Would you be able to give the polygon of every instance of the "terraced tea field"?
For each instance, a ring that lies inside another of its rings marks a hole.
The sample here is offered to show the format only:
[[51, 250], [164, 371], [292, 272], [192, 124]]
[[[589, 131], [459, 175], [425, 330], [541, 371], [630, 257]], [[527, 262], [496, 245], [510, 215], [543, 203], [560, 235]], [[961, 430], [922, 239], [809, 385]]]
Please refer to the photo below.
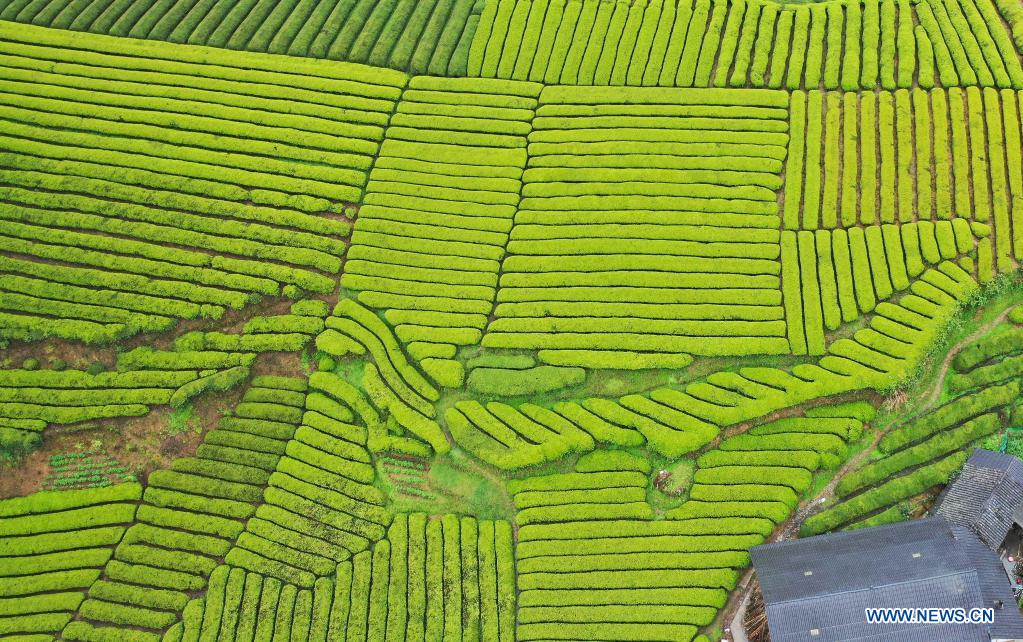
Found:
[[1023, 416], [1023, 57], [1023, 6], [1016, 0], [845, 0], [789, 4], [763, 0], [0, 0], [0, 498], [0, 638], [29, 642], [538, 641], [706, 642], [719, 640], [746, 585], [750, 548], [793, 531], [809, 535], [917, 518], [977, 445], [995, 446]]

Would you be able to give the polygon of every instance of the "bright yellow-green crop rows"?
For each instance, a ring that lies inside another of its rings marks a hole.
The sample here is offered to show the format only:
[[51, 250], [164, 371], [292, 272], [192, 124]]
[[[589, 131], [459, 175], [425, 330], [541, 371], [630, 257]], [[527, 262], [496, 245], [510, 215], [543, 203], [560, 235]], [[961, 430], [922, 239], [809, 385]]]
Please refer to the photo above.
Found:
[[[802, 4], [739, 0], [0, 0], [0, 498], [0, 524], [0, 638], [29, 642], [540, 641], [705, 642], [719, 638], [752, 548], [794, 524], [804, 536], [903, 520], [961, 467], [971, 447], [997, 445], [1008, 424], [1019, 424], [1023, 363], [1023, 217], [1023, 10], [1015, 0], [839, 0]], [[76, 489], [35, 492], [69, 444], [91, 442], [122, 475], [83, 473], [60, 483]], [[792, 517], [821, 496], [828, 501], [804, 521]]]

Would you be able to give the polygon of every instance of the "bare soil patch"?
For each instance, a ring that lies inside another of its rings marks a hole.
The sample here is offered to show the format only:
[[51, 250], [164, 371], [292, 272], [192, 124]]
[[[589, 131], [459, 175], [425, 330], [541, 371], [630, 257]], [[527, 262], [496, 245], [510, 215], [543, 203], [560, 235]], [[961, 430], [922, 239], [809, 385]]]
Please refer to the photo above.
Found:
[[214, 428], [225, 412], [233, 408], [243, 393], [244, 386], [229, 391], [210, 394], [196, 399], [192, 407], [192, 415], [182, 428], [174, 428], [169, 407], [160, 407], [141, 417], [115, 419], [69, 426], [51, 427], [45, 431], [42, 446], [16, 462], [0, 464], [0, 498], [22, 496], [41, 490], [44, 482], [50, 471], [49, 461], [52, 455], [79, 451], [93, 442], [101, 442], [106, 452], [128, 468], [140, 481], [144, 481], [152, 471], [168, 467], [177, 458], [193, 455], [201, 442], [205, 433]]

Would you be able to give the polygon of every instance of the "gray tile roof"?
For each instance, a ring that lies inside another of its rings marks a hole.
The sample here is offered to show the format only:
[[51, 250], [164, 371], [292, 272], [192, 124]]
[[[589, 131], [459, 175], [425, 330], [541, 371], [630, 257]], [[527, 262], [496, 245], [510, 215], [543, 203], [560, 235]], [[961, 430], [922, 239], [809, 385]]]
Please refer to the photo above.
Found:
[[[984, 641], [1001, 638], [1023, 638], [1023, 620], [1012, 598], [1009, 581], [997, 557], [968, 529], [953, 526], [943, 519], [933, 518], [761, 546], [752, 549], [751, 555], [764, 595], [772, 642], [840, 642], [849, 641], [892, 642], [932, 642], [936, 640]], [[864, 609], [870, 607], [991, 607], [998, 598], [1007, 606], [996, 612], [995, 623], [989, 632], [982, 625], [878, 625], [865, 622]]]
[[1011, 455], [976, 449], [959, 475], [942, 494], [932, 512], [945, 518], [955, 524], [967, 527], [976, 532], [990, 549], [997, 550], [1018, 517], [1023, 517], [1023, 462]]

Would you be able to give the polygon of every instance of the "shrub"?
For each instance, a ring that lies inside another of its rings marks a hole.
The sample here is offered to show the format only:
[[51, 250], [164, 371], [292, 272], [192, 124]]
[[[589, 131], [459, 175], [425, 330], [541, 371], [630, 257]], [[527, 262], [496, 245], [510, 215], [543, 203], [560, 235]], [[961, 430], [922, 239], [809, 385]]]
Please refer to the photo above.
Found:
[[468, 378], [469, 388], [483, 394], [507, 397], [546, 392], [580, 384], [585, 380], [585, 371], [581, 368], [546, 366], [539, 366], [523, 370], [513, 370], [479, 367], [472, 370]]
[[834, 418], [821, 417], [815, 418], [801, 418], [797, 417], [780, 419], [770, 423], [752, 427], [747, 434], [758, 436], [785, 433], [798, 433], [831, 434], [847, 440], [850, 434], [855, 432], [863, 426], [859, 421], [849, 418], [843, 418], [839, 416]]
[[697, 483], [690, 491], [690, 499], [710, 502], [719, 501], [777, 501], [786, 504], [790, 510], [794, 509], [798, 503], [800, 497], [789, 487], [754, 484], [703, 484]]
[[957, 398], [887, 434], [879, 443], [879, 450], [884, 453], [891, 453], [913, 444], [949, 427], [956, 426], [969, 419], [1013, 401], [1019, 396], [1019, 383], [1012, 382], [1001, 386], [995, 386]]
[[780, 523], [788, 517], [790, 510], [786, 504], [772, 501], [744, 502], [739, 501], [723, 502], [706, 502], [690, 500], [678, 508], [668, 511], [667, 515], [669, 519], [718, 518], [742, 517], [747, 518], [765, 518], [775, 523]]
[[681, 455], [695, 450], [714, 439], [718, 432], [718, 427], [640, 395], [631, 395], [622, 398], [620, 405], [608, 400], [592, 398], [583, 402], [587, 409], [607, 420], [634, 428], [642, 434], [653, 449], [670, 458], [676, 458]]
[[529, 491], [548, 491], [594, 489], [634, 486], [639, 487], [646, 487], [646, 476], [641, 473], [630, 471], [625, 472], [579, 473], [571, 473], [510, 480], [508, 484], [509, 492], [514, 493]]
[[696, 463], [702, 468], [708, 468], [720, 466], [790, 466], [803, 468], [812, 471], [820, 467], [820, 455], [815, 451], [810, 450], [752, 451], [728, 451], [715, 449], [707, 452], [700, 456]]
[[998, 430], [1001, 425], [998, 415], [990, 413], [973, 419], [954, 429], [939, 433], [925, 441], [868, 464], [844, 477], [838, 484], [835, 491], [837, 496], [844, 497], [860, 489], [881, 481], [905, 469], [950, 453]]
[[805, 415], [808, 417], [848, 417], [856, 419], [861, 422], [866, 423], [872, 421], [876, 413], [874, 406], [866, 401], [856, 401], [833, 405], [823, 405], [810, 408], [806, 410]]
[[1007, 357], [993, 364], [978, 367], [965, 374], [950, 374], [947, 379], [950, 389], [955, 392], [961, 392], [1000, 383], [1023, 374], [1023, 355]]
[[247, 402], [238, 403], [235, 409], [235, 413], [238, 417], [265, 420], [293, 424], [300, 423], [302, 416], [302, 409], [275, 403]]
[[249, 374], [249, 368], [244, 366], [237, 366], [208, 376], [197, 379], [178, 388], [170, 398], [169, 402], [172, 407], [180, 407], [195, 397], [210, 391], [225, 391], [237, 385], [246, 379]]
[[961, 373], [968, 372], [979, 365], [1000, 355], [1009, 354], [1019, 351], [1023, 351], [1023, 328], [1007, 328], [982, 338], [968, 345], [956, 355], [952, 362], [955, 370]]
[[173, 471], [159, 470], [150, 475], [149, 484], [152, 487], [178, 490], [192, 494], [229, 499], [244, 502], [257, 503], [261, 498], [261, 492], [258, 487], [251, 486], [219, 479], [215, 479]]
[[898, 506], [893, 506], [881, 512], [859, 521], [854, 522], [843, 528], [843, 530], [852, 530], [896, 523], [906, 519], [902, 509]]
[[[29, 535], [52, 532], [57, 523], [62, 531], [97, 527], [131, 522], [135, 514], [135, 504], [119, 503], [104, 504], [92, 507], [87, 504], [77, 507], [58, 497], [53, 498], [53, 508], [45, 508], [41, 506], [32, 506], [27, 513], [14, 513], [1, 519], [5, 534], [11, 536]], [[95, 494], [97, 498], [107, 497], [116, 498], [124, 495], [98, 492], [108, 489], [88, 489], [71, 491], [46, 491], [39, 494], [47, 499], [62, 492], [75, 493], [81, 501], [81, 495]], [[139, 488], [137, 484], [122, 484], [137, 498]], [[16, 510], [17, 502], [11, 502], [5, 509]], [[116, 485], [109, 488], [116, 488], [122, 485]]]
[[181, 492], [150, 487], [145, 491], [144, 500], [158, 507], [175, 508], [237, 519], [245, 519], [253, 513], [253, 507], [247, 503], [226, 499], [215, 499]]
[[830, 434], [804, 433], [779, 433], [763, 435], [744, 434], [729, 438], [721, 443], [720, 448], [724, 450], [785, 450], [801, 451], [805, 449], [812, 449], [822, 454], [829, 453], [844, 456], [847, 450], [844, 441], [838, 436]]
[[697, 470], [694, 476], [694, 481], [698, 484], [759, 484], [783, 486], [791, 488], [797, 492], [804, 492], [812, 484], [812, 474], [805, 469], [795, 468], [739, 466], [722, 466]]
[[158, 611], [132, 606], [92, 599], [87, 599], [81, 606], [79, 611], [83, 617], [94, 621], [107, 622], [132, 627], [159, 629], [167, 628], [177, 620], [177, 616], [172, 613]]
[[207, 534], [228, 540], [234, 539], [245, 527], [238, 522], [230, 519], [204, 514], [198, 514], [191, 512], [144, 505], [139, 507], [138, 516], [139, 521], [156, 526]]
[[651, 473], [652, 468], [650, 463], [641, 457], [622, 450], [598, 450], [582, 456], [577, 462], [575, 468], [577, 472], [594, 472], [627, 471], [635, 470], [647, 474]]
[[905, 476], [896, 478], [851, 499], [836, 505], [807, 519], [800, 530], [801, 536], [817, 535], [826, 532], [870, 513], [921, 493], [934, 486], [947, 483], [951, 475], [960, 469], [967, 459], [967, 453], [956, 453], [933, 464], [920, 468]]

